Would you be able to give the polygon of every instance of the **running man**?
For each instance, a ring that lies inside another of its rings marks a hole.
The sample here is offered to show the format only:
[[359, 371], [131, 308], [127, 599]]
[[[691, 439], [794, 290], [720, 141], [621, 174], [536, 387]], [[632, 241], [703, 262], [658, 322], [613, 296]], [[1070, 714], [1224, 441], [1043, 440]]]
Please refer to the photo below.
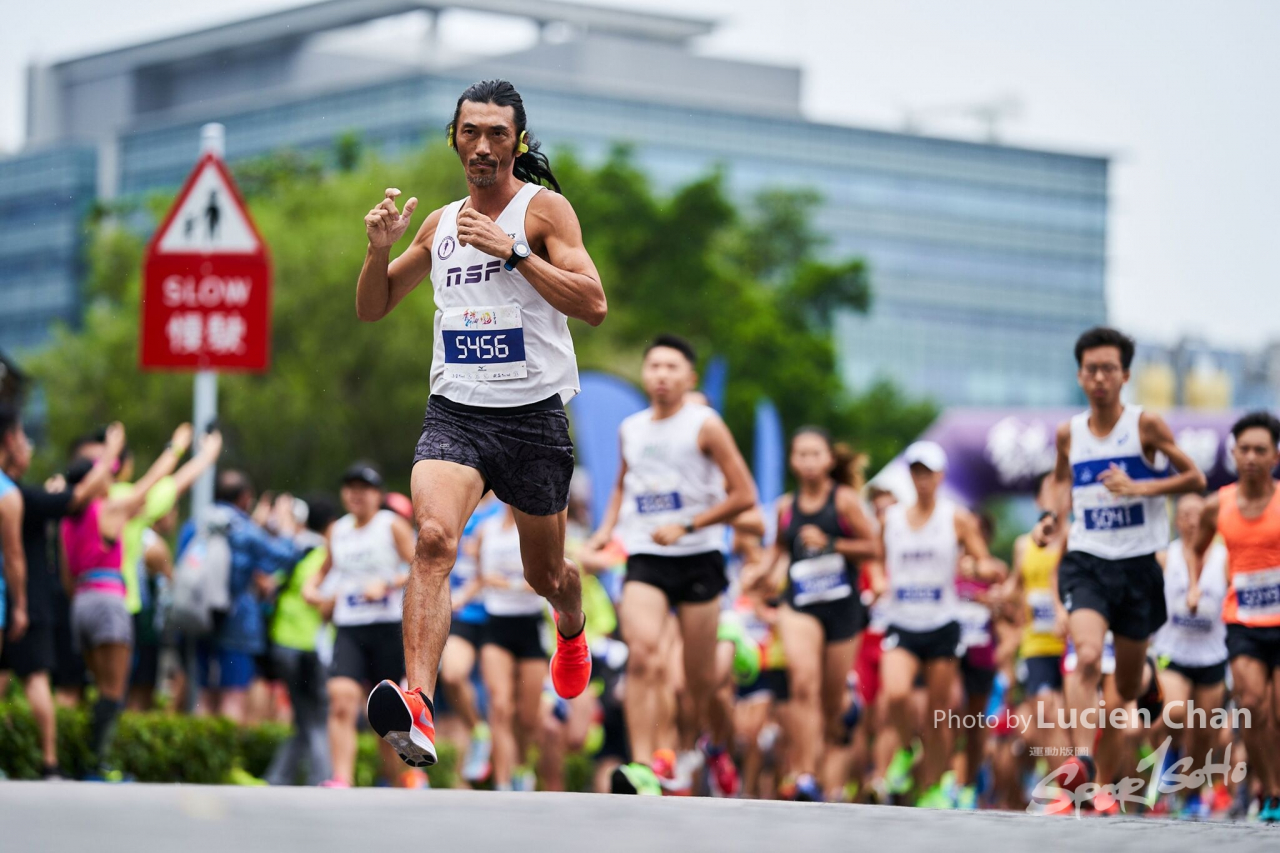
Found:
[[1115, 636], [1115, 686], [1122, 700], [1148, 707], [1159, 704], [1159, 685], [1147, 656], [1148, 640], [1166, 620], [1162, 570], [1154, 555], [1168, 546], [1169, 534], [1166, 497], [1205, 489], [1205, 476], [1176, 444], [1171, 430], [1161, 417], [1120, 401], [1134, 353], [1134, 340], [1116, 330], [1099, 326], [1082, 333], [1075, 346], [1079, 382], [1091, 408], [1057, 427], [1057, 461], [1050, 477], [1049, 510], [1033, 534], [1038, 545], [1047, 546], [1071, 509], [1074, 517], [1059, 570], [1059, 594], [1068, 615], [1068, 633], [1076, 653], [1076, 676], [1066, 684], [1066, 702], [1076, 723], [1070, 733], [1075, 755], [1054, 774], [1068, 792], [1096, 779], [1096, 766], [1089, 754], [1094, 744], [1104, 639], [1109, 629]]
[[928, 440], [909, 445], [904, 455], [918, 497], [914, 505], [897, 504], [886, 509], [881, 541], [889, 597], [889, 622], [882, 645], [881, 682], [887, 699], [888, 711], [903, 748], [895, 758], [890, 773], [899, 777], [912, 760], [909, 749], [914, 733], [915, 714], [912, 705], [912, 689], [918, 675], [923, 671], [927, 700], [922, 730], [923, 760], [919, 778], [922, 791], [917, 804], [929, 808], [951, 808], [955, 805], [940, 783], [952, 751], [949, 725], [937, 721], [936, 712], [950, 710], [958, 676], [958, 657], [962, 646], [957, 577], [990, 582], [1002, 579], [1003, 571], [991, 571], [988, 549], [974, 514], [938, 494], [948, 464], [944, 448]]
[[540, 714], [547, 655], [544, 645], [545, 603], [525, 582], [519, 537], [511, 507], [503, 506], [500, 512], [481, 525], [477, 532], [478, 552], [476, 575], [482, 586], [487, 617], [480, 652], [481, 670], [488, 695], [489, 728], [492, 740], [492, 777], [495, 790], [535, 790], [533, 772], [524, 766], [531, 746], [540, 733]]
[[[332, 525], [327, 534], [328, 558], [304, 586], [304, 601], [320, 609], [327, 604], [321, 591], [332, 574], [333, 602], [332, 621], [336, 628], [332, 663], [327, 681], [329, 742], [333, 776], [324, 786], [343, 788], [353, 786], [357, 752], [357, 729], [360, 697], [367, 685], [387, 679], [397, 682], [405, 675], [401, 643], [401, 619], [408, 564], [413, 557], [414, 538], [411, 524], [390, 509], [383, 509], [383, 478], [372, 466], [357, 462], [343, 474], [340, 495], [346, 514]], [[397, 781], [390, 767], [384, 767], [390, 784]]]
[[822, 801], [824, 790], [837, 795], [844, 783], [841, 761], [824, 767], [823, 758], [838, 758], [835, 748], [845, 740], [840, 721], [846, 706], [846, 679], [854, 663], [858, 637], [867, 624], [867, 611], [859, 596], [858, 561], [880, 558], [879, 543], [856, 490], [857, 460], [850, 448], [834, 443], [825, 429], [805, 426], [792, 435], [789, 464], [797, 480], [797, 492], [783, 496], [778, 503], [778, 538], [759, 567], [761, 574], [744, 579], [744, 586], [761, 577], [760, 592], [768, 596], [785, 587], [785, 605], [779, 611], [778, 626], [787, 661], [795, 731], [796, 798], [805, 801]]
[[[655, 739], [663, 691], [668, 688], [661, 663], [663, 626], [674, 607], [682, 640], [685, 683], [692, 701], [695, 728], [703, 734], [726, 730], [727, 726], [714, 724], [715, 652], [720, 611], [719, 596], [727, 588], [722, 525], [756, 505], [756, 488], [730, 431], [713, 409], [685, 399], [697, 381], [695, 352], [688, 342], [673, 335], [661, 335], [649, 345], [643, 359], [642, 382], [651, 406], [625, 419], [619, 430], [622, 461], [606, 517], [590, 543], [596, 550], [610, 541], [617, 525], [629, 558], [619, 614], [623, 638], [629, 649], [625, 703], [633, 759], [648, 762], [659, 745]], [[723, 794], [737, 788], [737, 775], [724, 743], [713, 743], [706, 750], [713, 781]]]
[[[1199, 768], [1214, 745], [1218, 733], [1188, 713], [1188, 702], [1210, 714], [1224, 705], [1227, 658], [1226, 627], [1221, 614], [1227, 586], [1227, 549], [1219, 543], [1214, 543], [1200, 569], [1198, 609], [1193, 613], [1189, 607], [1190, 576], [1189, 565], [1195, 560], [1194, 547], [1206, 499], [1190, 494], [1180, 497], [1174, 517], [1179, 536], [1160, 557], [1163, 566], [1168, 620], [1152, 641], [1162, 667], [1158, 675], [1167, 706], [1162, 718], [1169, 721], [1176, 748], [1194, 762], [1185, 774]], [[1202, 800], [1200, 789], [1188, 790], [1183, 809], [1188, 817], [1207, 817], [1209, 804]]]
[[1229, 574], [1222, 615], [1226, 625], [1226, 642], [1236, 706], [1251, 715], [1242, 732], [1251, 765], [1250, 774], [1259, 780], [1263, 802], [1259, 816], [1263, 822], [1280, 823], [1280, 746], [1277, 742], [1280, 718], [1280, 493], [1273, 473], [1280, 464], [1280, 420], [1264, 410], [1245, 415], [1231, 428], [1235, 442], [1232, 453], [1239, 475], [1238, 483], [1229, 485], [1207, 499], [1201, 513], [1192, 558], [1188, 562], [1190, 580], [1186, 605], [1192, 614], [1212, 605], [1206, 593], [1213, 583], [1201, 569], [1215, 535], [1221, 535], [1228, 551]]
[[433, 698], [440, 659], [451, 620], [449, 579], [465, 524], [488, 490], [513, 507], [527, 581], [554, 606], [558, 621], [557, 648], [550, 665], [555, 690], [566, 699], [578, 696], [590, 682], [590, 654], [585, 638], [579, 571], [563, 555], [573, 448], [563, 404], [579, 391], [576, 357], [567, 323], [569, 316], [599, 326], [608, 311], [600, 277], [583, 244], [580, 225], [537, 142], [529, 135], [522, 98], [508, 81], [476, 82], [459, 97], [448, 133], [468, 180], [468, 196], [430, 214], [404, 253], [391, 262], [390, 249], [406, 232], [418, 200], [410, 198], [399, 212], [394, 188], [364, 217], [369, 245], [357, 286], [356, 313], [362, 321], [380, 321], [429, 275], [436, 305], [430, 396], [414, 457], [411, 490], [419, 531], [405, 598], [404, 647], [409, 691], [387, 680], [375, 687], [367, 702], [370, 724], [410, 765], [425, 766], [436, 762]]

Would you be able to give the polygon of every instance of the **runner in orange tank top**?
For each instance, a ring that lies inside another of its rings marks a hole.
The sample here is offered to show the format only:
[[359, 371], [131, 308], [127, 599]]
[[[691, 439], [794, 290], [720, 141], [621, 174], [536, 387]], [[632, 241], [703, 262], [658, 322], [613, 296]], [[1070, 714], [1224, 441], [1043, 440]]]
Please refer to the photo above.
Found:
[[[1239, 474], [1239, 483], [1225, 487], [1206, 501], [1189, 566], [1188, 606], [1194, 614], [1200, 598], [1198, 580], [1204, 556], [1219, 533], [1227, 546], [1229, 563], [1228, 588], [1223, 610], [1236, 705], [1251, 715], [1243, 733], [1253, 773], [1259, 779], [1263, 800], [1259, 818], [1265, 822], [1280, 822], [1280, 721], [1280, 596], [1280, 493], [1273, 473], [1280, 462], [1280, 421], [1265, 410], [1244, 415], [1231, 429], [1236, 442], [1232, 452]], [[1270, 709], [1266, 699], [1271, 692]]]

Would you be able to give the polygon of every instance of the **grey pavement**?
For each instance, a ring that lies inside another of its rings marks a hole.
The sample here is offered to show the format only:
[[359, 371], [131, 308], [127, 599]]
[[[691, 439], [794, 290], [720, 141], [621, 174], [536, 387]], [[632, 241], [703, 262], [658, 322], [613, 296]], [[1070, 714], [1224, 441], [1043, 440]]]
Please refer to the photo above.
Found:
[[940, 812], [888, 807], [542, 793], [508, 794], [465, 791], [273, 789], [169, 785], [0, 782], [0, 853], [43, 851], [86, 853], [249, 853], [253, 851], [460, 853], [555, 851], [559, 853], [656, 853], [702, 851], [793, 853], [800, 851], [865, 851], [869, 853], [968, 853], [974, 851], [1137, 853], [1280, 851], [1280, 826], [1181, 822], [1149, 819], [1048, 817], [992, 812]]

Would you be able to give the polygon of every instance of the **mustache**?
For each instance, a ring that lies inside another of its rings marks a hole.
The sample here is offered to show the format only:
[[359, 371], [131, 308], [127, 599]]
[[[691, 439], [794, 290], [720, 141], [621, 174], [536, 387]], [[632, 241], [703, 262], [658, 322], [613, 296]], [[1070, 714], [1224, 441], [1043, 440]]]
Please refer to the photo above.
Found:
[[469, 161], [470, 165], [492, 165], [496, 166], [497, 162], [495, 158], [489, 158], [479, 157], [477, 158], [473, 158]]

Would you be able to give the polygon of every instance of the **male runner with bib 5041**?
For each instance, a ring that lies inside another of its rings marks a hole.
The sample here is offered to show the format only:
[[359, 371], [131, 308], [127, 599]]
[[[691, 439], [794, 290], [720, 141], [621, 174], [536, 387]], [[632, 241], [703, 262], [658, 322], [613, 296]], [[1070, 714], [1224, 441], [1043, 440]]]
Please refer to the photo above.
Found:
[[[1094, 746], [1104, 639], [1108, 629], [1114, 633], [1116, 688], [1126, 702], [1158, 703], [1158, 689], [1154, 664], [1147, 661], [1148, 640], [1167, 619], [1162, 570], [1154, 554], [1167, 548], [1170, 537], [1166, 496], [1204, 490], [1206, 477], [1176, 444], [1171, 430], [1161, 417], [1122, 403], [1121, 396], [1134, 354], [1134, 341], [1117, 330], [1099, 327], [1086, 331], [1075, 344], [1079, 383], [1091, 407], [1058, 427], [1056, 464], [1047, 487], [1047, 510], [1032, 535], [1037, 544], [1045, 548], [1069, 509], [1074, 516], [1059, 571], [1059, 596], [1068, 614], [1068, 633], [1076, 652], [1076, 677], [1067, 684], [1066, 699], [1076, 723], [1069, 733], [1076, 755], [1055, 773], [1063, 787], [1072, 791], [1097, 777], [1090, 753]], [[1143, 696], [1144, 679], [1150, 688]]]
[[436, 763], [433, 697], [442, 649], [449, 632], [451, 611], [448, 579], [464, 526], [487, 490], [513, 508], [526, 579], [556, 610], [559, 632], [551, 667], [552, 683], [563, 698], [577, 697], [590, 681], [590, 655], [585, 639], [579, 573], [564, 557], [566, 514], [574, 454], [563, 403], [579, 391], [576, 357], [567, 324], [569, 316], [599, 326], [608, 308], [598, 273], [584, 246], [579, 222], [527, 128], [522, 98], [508, 81], [486, 81], [472, 85], [459, 98], [447, 136], [462, 162], [470, 194], [429, 215], [404, 253], [390, 262], [390, 248], [407, 231], [417, 200], [411, 197], [400, 212], [396, 207], [397, 188], [365, 216], [369, 246], [357, 287], [357, 315], [366, 322], [382, 319], [429, 275], [436, 305], [430, 396], [414, 458], [411, 489], [419, 531], [404, 603], [403, 639], [409, 691], [384, 680], [369, 694], [369, 724], [412, 766]]

